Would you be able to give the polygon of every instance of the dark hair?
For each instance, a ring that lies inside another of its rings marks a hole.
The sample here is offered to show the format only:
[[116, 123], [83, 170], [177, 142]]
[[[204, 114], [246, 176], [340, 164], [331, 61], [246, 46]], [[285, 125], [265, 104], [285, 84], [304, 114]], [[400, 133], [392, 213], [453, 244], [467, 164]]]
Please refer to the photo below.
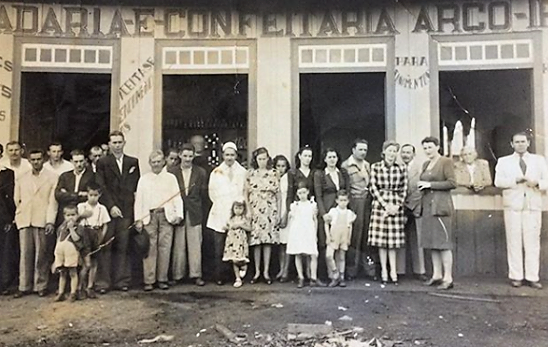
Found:
[[115, 130], [110, 133], [108, 137], [110, 142], [112, 137], [117, 136], [121, 136], [125, 141], [125, 137], [123, 133], [124, 132], [118, 131], [120, 130]]
[[247, 206], [245, 202], [246, 201], [234, 201], [231, 208], [231, 218], [235, 217], [234, 208], [237, 207], [243, 207], [244, 210], [242, 215], [245, 216], [247, 212]]
[[252, 152], [252, 156], [251, 167], [254, 169], [258, 169], [257, 156], [263, 154], [267, 154], [268, 158], [267, 165], [267, 169], [271, 169], [272, 167], [272, 160], [269, 154], [267, 149], [265, 147], [261, 147]]
[[[306, 146], [301, 147], [295, 155], [295, 168], [298, 169], [300, 168], [301, 164], [301, 162], [299, 156], [306, 150], [307, 150], [311, 151], [312, 155], [312, 157], [314, 157], [312, 148], [308, 145], [304, 145]], [[312, 167], [312, 161], [310, 166]]]
[[93, 191], [98, 191], [100, 193], [102, 192], [102, 188], [101, 187], [97, 182], [92, 181], [88, 183], [86, 187], [86, 191], [95, 190]]
[[325, 164], [325, 160], [326, 158], [328, 153], [333, 152], [337, 155], [338, 160], [335, 167], [340, 168], [341, 162], [341, 157], [339, 153], [336, 149], [329, 147], [322, 152], [322, 157], [321, 161], [319, 165], [321, 169], [325, 169], [327, 166], [326, 162]]
[[384, 151], [388, 148], [392, 146], [395, 146], [397, 149], [398, 152], [400, 148], [400, 144], [393, 140], [386, 140], [388, 141], [384, 141], [382, 145], [382, 150], [381, 157], [384, 158]]
[[411, 147], [413, 151], [413, 153], [416, 153], [416, 149], [414, 145], [407, 143], [401, 146], [401, 149], [405, 148], [403, 147]]
[[40, 153], [44, 158], [44, 151], [42, 149], [36, 148], [34, 148], [29, 151], [29, 158], [30, 156], [30, 155]]
[[103, 149], [99, 146], [94, 146], [90, 148], [89, 153], [91, 154], [92, 151], [99, 151], [103, 152]]
[[16, 140], [13, 140], [6, 143], [6, 150], [8, 146], [18, 145], [21, 148], [23, 148], [23, 144], [20, 142]]
[[77, 213], [78, 209], [77, 206], [73, 204], [69, 204], [63, 207], [63, 213], [65, 213], [67, 211], [76, 211]]
[[4, 149], [2, 144], [0, 144], [0, 154], [3, 154]]
[[368, 141], [364, 139], [358, 138], [359, 139], [355, 139], [353, 143], [352, 149], [355, 149], [356, 148], [358, 144], [364, 144], [368, 145]]
[[189, 143], [186, 143], [182, 145], [179, 150], [179, 153], [182, 153], [184, 151], [193, 151], [191, 152], [195, 153], [195, 149], [193, 145]]
[[174, 147], [171, 147], [166, 151], [165, 155], [166, 153], [166, 157], [170, 155], [168, 154], [174, 153], [178, 154], [179, 152], [179, 150], [178, 149]]
[[438, 138], [431, 136], [427, 136], [429, 137], [425, 137], [421, 142], [421, 144], [428, 143], [433, 143], [437, 146], [441, 145], [440, 144], [440, 142]]
[[52, 146], [58, 146], [62, 148], [63, 148], [62, 144], [59, 142], [51, 142], [48, 146], [48, 151], [50, 150]]
[[[304, 189], [303, 188], [307, 189], [309, 193], [308, 194], [308, 198], [310, 198], [310, 189], [306, 180], [302, 179], [298, 181], [296, 187], [297, 187], [295, 191], [296, 192], [300, 189]], [[296, 195], [295, 193], [295, 201], [299, 200], [298, 199], [297, 193]]]
[[81, 155], [85, 157], [85, 154], [83, 150], [77, 149], [75, 149], [70, 152], [70, 157], [73, 158], [74, 156]]
[[274, 157], [272, 161], [273, 165], [274, 169], [279, 161], [283, 161], [285, 162], [287, 167], [287, 171], [286, 172], [290, 170], [291, 166], [288, 159], [283, 155], [278, 155]]
[[515, 136], [525, 136], [527, 140], [528, 141], [532, 140], [531, 139], [529, 134], [525, 131], [521, 131], [521, 132], [516, 133], [512, 135], [511, 142], [513, 142]]
[[337, 193], [336, 195], [337, 197], [344, 196], [349, 197], [349, 193], [344, 189], [340, 189]]

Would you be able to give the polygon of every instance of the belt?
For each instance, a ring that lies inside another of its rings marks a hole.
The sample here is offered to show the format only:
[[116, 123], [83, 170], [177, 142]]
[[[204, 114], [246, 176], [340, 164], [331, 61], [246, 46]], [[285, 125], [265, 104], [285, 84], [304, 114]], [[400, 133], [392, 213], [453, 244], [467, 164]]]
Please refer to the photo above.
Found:
[[162, 207], [163, 208], [158, 208], [149, 210], [149, 211], [151, 214], [155, 214], [155, 213], [157, 214], [164, 213], [165, 209]]

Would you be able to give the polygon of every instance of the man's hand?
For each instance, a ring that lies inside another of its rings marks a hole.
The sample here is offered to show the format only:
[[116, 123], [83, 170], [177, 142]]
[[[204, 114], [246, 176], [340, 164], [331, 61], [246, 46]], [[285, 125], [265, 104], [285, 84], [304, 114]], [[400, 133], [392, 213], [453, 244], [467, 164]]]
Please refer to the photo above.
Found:
[[51, 234], [54, 230], [54, 225], [50, 223], [47, 223], [45, 227], [45, 234], [47, 235]]
[[135, 222], [135, 229], [139, 232], [141, 232], [143, 229], [143, 224], [142, 220], [139, 220]]
[[478, 192], [484, 189], [485, 187], [481, 185], [478, 185], [474, 184], [473, 187], [472, 187], [475, 192]]
[[111, 216], [114, 218], [123, 218], [123, 215], [121, 211], [117, 206], [113, 206], [110, 211]]

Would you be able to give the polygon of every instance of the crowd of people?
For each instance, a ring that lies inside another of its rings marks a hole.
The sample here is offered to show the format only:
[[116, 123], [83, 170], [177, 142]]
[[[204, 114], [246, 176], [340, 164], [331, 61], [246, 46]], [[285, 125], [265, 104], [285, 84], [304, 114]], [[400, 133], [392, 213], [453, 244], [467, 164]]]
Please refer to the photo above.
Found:
[[[153, 151], [149, 157], [150, 171], [142, 175], [138, 159], [125, 154], [125, 138], [123, 132], [115, 131], [109, 135], [107, 148], [92, 147], [87, 156], [82, 150], [70, 151], [70, 161], [64, 161], [62, 143], [52, 143], [45, 154], [41, 149], [30, 149], [23, 159], [23, 146], [15, 140], [6, 144], [6, 158], [0, 160], [0, 288], [4, 294], [10, 294], [10, 286], [19, 283], [14, 295], [18, 298], [34, 292], [42, 297], [47, 295], [50, 273], [58, 274], [59, 282], [55, 300], [93, 298], [110, 290], [129, 291], [136, 264], [140, 266], [143, 290], [166, 289], [189, 278], [198, 286], [204, 286], [202, 249], [211, 249], [213, 281], [221, 285], [230, 279], [237, 288], [242, 286], [249, 271], [249, 283], [288, 282], [295, 265], [297, 287], [310, 286], [346, 287], [346, 282], [361, 275], [376, 277], [384, 284], [398, 285], [398, 275], [405, 272], [405, 249], [411, 253], [413, 273], [425, 285], [447, 290], [453, 288], [454, 210], [450, 191], [460, 186], [478, 193], [493, 183], [487, 162], [478, 158], [474, 149], [464, 148], [459, 163], [440, 154], [440, 141], [434, 137], [423, 138], [421, 145], [427, 160], [418, 164], [414, 145], [387, 141], [382, 145], [382, 161], [371, 164], [365, 160], [369, 147], [367, 140], [355, 139], [349, 157], [343, 160], [335, 148], [324, 149], [316, 169], [313, 150], [305, 145], [296, 154], [293, 169], [287, 157], [278, 154], [273, 159], [265, 147], [254, 150], [248, 170], [238, 162], [238, 148], [234, 142], [226, 142], [222, 147], [223, 162], [216, 168], [209, 168], [203, 158], [199, 135], [193, 142], [167, 152]], [[548, 171], [544, 157], [528, 153], [530, 141], [525, 133], [518, 133], [510, 139], [514, 154], [498, 159], [494, 184], [503, 190], [504, 216], [507, 238], [509, 277], [514, 288], [526, 283], [535, 288], [542, 288], [539, 278], [541, 212], [542, 208], [541, 194], [548, 186]], [[432, 264], [431, 277], [426, 276], [424, 250], [430, 250]], [[276, 276], [271, 270], [273, 249], [279, 261]], [[204, 231], [212, 232], [210, 244], [203, 245]], [[0, 144], [0, 159], [5, 149]]]

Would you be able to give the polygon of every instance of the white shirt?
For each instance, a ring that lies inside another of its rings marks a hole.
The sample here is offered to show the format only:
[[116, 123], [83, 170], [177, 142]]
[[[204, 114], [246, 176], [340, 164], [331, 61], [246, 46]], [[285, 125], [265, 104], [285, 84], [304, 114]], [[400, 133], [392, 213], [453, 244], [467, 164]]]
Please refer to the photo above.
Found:
[[337, 167], [334, 172], [329, 171], [329, 170], [327, 167], [325, 170], [325, 174], [330, 176], [337, 189], [337, 191], [341, 189], [340, 188], [339, 175], [338, 176], [339, 171]]
[[1, 160], [0, 161], [0, 166], [3, 166], [14, 171], [14, 177], [16, 182], [21, 176], [22, 176], [32, 171], [32, 167], [30, 163], [27, 159], [23, 158], [21, 158], [21, 160], [20, 165], [16, 167], [11, 165], [9, 158], [6, 157]]
[[135, 220], [142, 220], [145, 225], [150, 223], [150, 210], [161, 208], [165, 208], [165, 216], [168, 222], [173, 223], [177, 217], [184, 218], [183, 201], [181, 197], [178, 183], [175, 175], [165, 171], [162, 171], [158, 174], [150, 172], [142, 176], [139, 180], [136, 193], [134, 209], [135, 213]]
[[51, 163], [52, 162], [48, 161], [44, 164], [44, 168], [45, 168], [57, 174], [58, 176], [65, 172], [66, 172], [70, 171], [74, 169], [74, 167], [72, 163], [66, 160], [62, 159], [61, 163], [54, 168]]
[[181, 167], [185, 192], [186, 195], [188, 195], [189, 188], [189, 184], [192, 171], [192, 167], [188, 168], [183, 168]]
[[79, 215], [83, 214], [86, 211], [91, 211], [92, 215], [89, 217], [81, 220], [80, 224], [84, 226], [97, 227], [101, 227], [105, 224], [111, 221], [109, 214], [105, 206], [99, 203], [98, 202], [95, 206], [91, 206], [88, 202], [84, 202], [77, 205]]
[[470, 183], [473, 184], [474, 184], [474, 179], [475, 165], [473, 164], [466, 164], [468, 171], [470, 175]]
[[77, 174], [75, 170], [73, 172], [75, 176], [75, 181], [74, 192], [77, 193], [78, 193], [78, 188], [82, 177], [85, 172], [85, 168], [80, 174]]

